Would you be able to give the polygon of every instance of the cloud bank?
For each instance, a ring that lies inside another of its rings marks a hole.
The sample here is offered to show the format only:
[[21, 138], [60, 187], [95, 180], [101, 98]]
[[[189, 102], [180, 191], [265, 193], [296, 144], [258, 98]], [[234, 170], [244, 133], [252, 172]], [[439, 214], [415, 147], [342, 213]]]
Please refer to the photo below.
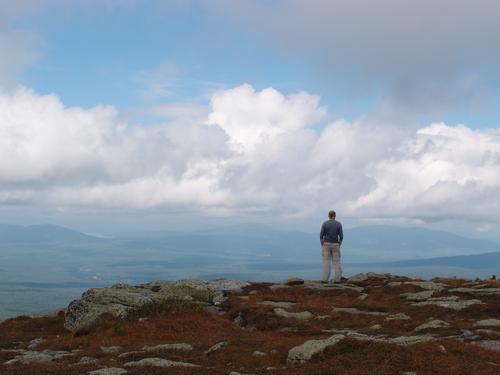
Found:
[[0, 206], [50, 207], [54, 209], [131, 210], [179, 210], [217, 215], [231, 214], [301, 216], [315, 215], [329, 207], [334, 207], [346, 217], [428, 221], [436, 221], [464, 217], [483, 222], [497, 222], [500, 203], [500, 129], [473, 130], [464, 125], [437, 123], [415, 130], [407, 128], [376, 125], [365, 121], [349, 122], [342, 120], [324, 123], [326, 111], [320, 104], [320, 97], [304, 92], [285, 95], [272, 88], [257, 91], [248, 84], [215, 92], [208, 106], [205, 121], [178, 119], [148, 127], [124, 122], [113, 107], [101, 106], [89, 109], [65, 107], [56, 95], [42, 95], [25, 88], [0, 93]]

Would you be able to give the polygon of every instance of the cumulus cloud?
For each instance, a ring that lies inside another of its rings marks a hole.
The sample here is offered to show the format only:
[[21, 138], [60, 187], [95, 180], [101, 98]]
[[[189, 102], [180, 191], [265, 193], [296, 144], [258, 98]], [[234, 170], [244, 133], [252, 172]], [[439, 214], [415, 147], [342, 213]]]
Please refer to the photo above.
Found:
[[323, 212], [326, 207], [334, 207], [346, 217], [430, 221], [467, 217], [484, 223], [497, 221], [500, 187], [500, 129], [473, 130], [464, 125], [433, 124], [416, 130], [370, 123], [366, 121], [351, 122], [339, 120], [325, 124], [325, 110], [317, 96], [302, 92], [285, 95], [271, 88], [258, 91], [247, 84], [235, 88], [214, 92], [204, 120], [186, 117], [147, 127], [123, 122], [114, 108], [102, 106], [89, 109], [67, 107], [54, 95], [40, 95], [26, 88], [0, 93], [0, 205], [37, 206], [67, 209], [84, 208], [98, 209], [173, 210], [177, 209], [214, 214], [267, 214], [305, 217]]

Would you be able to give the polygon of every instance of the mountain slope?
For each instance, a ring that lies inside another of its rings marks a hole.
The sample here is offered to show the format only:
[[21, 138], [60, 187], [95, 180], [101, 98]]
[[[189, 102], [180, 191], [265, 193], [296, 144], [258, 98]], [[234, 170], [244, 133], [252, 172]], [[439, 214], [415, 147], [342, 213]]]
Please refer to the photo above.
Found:
[[27, 244], [31, 243], [35, 244], [46, 243], [77, 242], [101, 242], [100, 238], [95, 237], [79, 232], [75, 230], [56, 225], [47, 224], [26, 226], [0, 224], [0, 244], [9, 244], [20, 243]]

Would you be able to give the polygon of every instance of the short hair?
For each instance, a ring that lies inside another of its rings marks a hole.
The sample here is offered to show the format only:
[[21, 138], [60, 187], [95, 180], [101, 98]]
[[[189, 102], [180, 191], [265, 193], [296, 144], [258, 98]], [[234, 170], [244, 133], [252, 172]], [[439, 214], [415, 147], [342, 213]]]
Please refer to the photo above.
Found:
[[332, 218], [336, 217], [336, 212], [334, 210], [330, 210], [328, 214], [329, 219], [330, 218]]

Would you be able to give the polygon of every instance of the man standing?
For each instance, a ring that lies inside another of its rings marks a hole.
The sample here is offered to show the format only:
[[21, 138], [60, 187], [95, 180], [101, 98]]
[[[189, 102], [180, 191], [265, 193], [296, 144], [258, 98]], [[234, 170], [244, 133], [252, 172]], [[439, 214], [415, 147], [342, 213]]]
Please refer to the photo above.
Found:
[[330, 276], [330, 264], [332, 260], [335, 267], [335, 282], [341, 282], [342, 271], [340, 263], [340, 249], [343, 239], [343, 235], [342, 224], [334, 219], [337, 217], [335, 211], [331, 210], [328, 214], [329, 219], [322, 224], [320, 235], [320, 240], [322, 248], [323, 270], [322, 283], [328, 283]]

